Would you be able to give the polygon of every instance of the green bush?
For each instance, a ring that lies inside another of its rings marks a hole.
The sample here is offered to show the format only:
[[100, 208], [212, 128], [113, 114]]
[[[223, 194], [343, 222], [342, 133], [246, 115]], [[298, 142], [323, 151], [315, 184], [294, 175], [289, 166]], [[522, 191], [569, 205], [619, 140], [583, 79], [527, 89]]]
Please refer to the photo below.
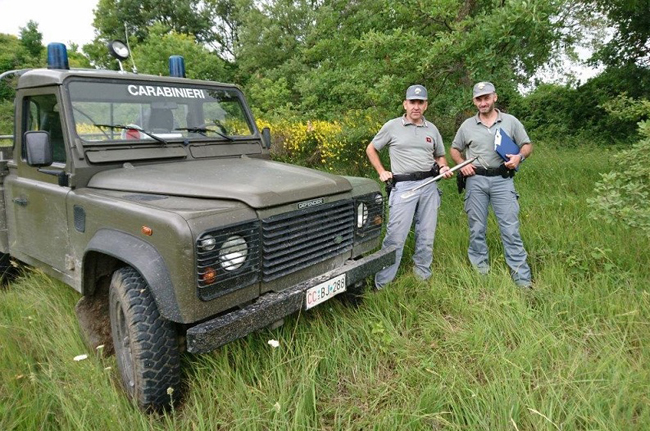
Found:
[[636, 125], [640, 118], [633, 119], [629, 116], [610, 115], [619, 108], [612, 105], [612, 101], [618, 99], [619, 95], [624, 94], [631, 100], [639, 100], [650, 97], [650, 69], [628, 66], [620, 69], [609, 69], [585, 83], [576, 87], [553, 84], [544, 84], [539, 86], [531, 93], [522, 98], [513, 97], [508, 102], [508, 110], [515, 115], [524, 123], [533, 141], [543, 141], [567, 147], [585, 143], [605, 145], [635, 142], [639, 138]]
[[650, 237], [650, 209], [648, 202], [650, 195], [650, 121], [644, 121], [639, 124], [639, 129], [642, 139], [631, 148], [614, 156], [614, 161], [617, 169], [613, 171], [602, 175], [594, 190], [596, 197], [587, 200], [593, 211], [592, 216], [596, 219], [610, 224], [621, 223], [641, 230]]
[[[13, 124], [13, 117], [14, 113], [13, 102], [12, 100], [0, 100], [0, 135], [10, 135], [14, 133]], [[0, 145], [4, 143], [0, 142]]]

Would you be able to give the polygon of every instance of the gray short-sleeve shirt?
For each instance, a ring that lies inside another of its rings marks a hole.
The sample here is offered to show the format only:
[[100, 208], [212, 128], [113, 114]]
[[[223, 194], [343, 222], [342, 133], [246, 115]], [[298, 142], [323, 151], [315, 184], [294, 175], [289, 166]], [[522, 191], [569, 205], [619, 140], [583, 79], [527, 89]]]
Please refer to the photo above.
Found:
[[445, 151], [442, 138], [436, 126], [424, 119], [421, 125], [416, 125], [408, 121], [404, 115], [391, 120], [384, 124], [372, 141], [374, 148], [378, 151], [387, 146], [389, 150], [391, 170], [394, 174], [406, 174], [416, 172], [429, 171], [437, 158], [445, 155]]
[[[489, 128], [481, 122], [478, 114], [465, 120], [460, 127], [452, 143], [452, 147], [462, 152], [465, 151], [465, 158], [470, 158], [479, 155], [488, 167], [495, 168], [501, 165], [504, 162], [494, 149], [494, 137], [497, 129], [503, 129], [515, 142], [520, 148], [524, 145], [530, 143], [530, 139], [521, 122], [515, 117], [509, 114], [503, 113], [497, 110], [498, 116], [494, 124]], [[478, 160], [473, 163], [476, 166], [482, 166]]]

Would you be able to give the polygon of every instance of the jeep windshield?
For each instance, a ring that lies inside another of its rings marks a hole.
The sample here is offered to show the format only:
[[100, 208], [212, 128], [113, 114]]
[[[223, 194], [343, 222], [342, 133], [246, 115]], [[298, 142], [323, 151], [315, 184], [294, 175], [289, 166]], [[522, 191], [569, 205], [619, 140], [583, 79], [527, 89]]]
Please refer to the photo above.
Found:
[[106, 81], [74, 80], [67, 85], [72, 107], [75, 131], [85, 144], [125, 143], [131, 145], [138, 142], [147, 143], [165, 143], [176, 140], [187, 141], [232, 141], [237, 138], [250, 137], [254, 132], [251, 120], [245, 108], [241, 94], [237, 89], [182, 83], [132, 81], [124, 80]]

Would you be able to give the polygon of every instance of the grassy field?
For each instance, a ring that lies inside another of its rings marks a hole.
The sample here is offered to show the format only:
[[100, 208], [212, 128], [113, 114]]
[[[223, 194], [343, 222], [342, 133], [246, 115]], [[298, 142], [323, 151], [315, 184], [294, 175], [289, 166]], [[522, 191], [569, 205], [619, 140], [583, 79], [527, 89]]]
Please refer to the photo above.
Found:
[[[521, 206], [522, 232], [535, 278], [535, 290], [523, 293], [510, 281], [494, 219], [489, 228], [492, 271], [487, 277], [472, 273], [466, 259], [467, 229], [461, 198], [455, 190], [455, 180], [442, 183], [444, 194], [435, 246], [434, 276], [428, 283], [416, 281], [410, 270], [411, 241], [408, 245], [399, 279], [383, 291], [368, 294], [359, 309], [334, 300], [289, 320], [279, 329], [257, 333], [204, 356], [185, 355], [183, 364], [187, 393], [177, 409], [161, 416], [143, 414], [126, 399], [118, 385], [114, 358], [87, 351], [80, 337], [73, 309], [78, 297], [74, 291], [32, 270], [0, 293], [0, 430], [258, 430], [396, 430], [644, 430], [650, 428], [650, 238], [622, 226], [607, 226], [590, 219], [586, 202], [600, 173], [610, 170], [608, 152], [600, 148], [559, 150], [538, 145], [534, 156], [527, 160], [516, 180]], [[79, 354], [89, 354], [85, 361], [72, 360]], [[272, 339], [280, 341], [276, 349], [267, 344]]]

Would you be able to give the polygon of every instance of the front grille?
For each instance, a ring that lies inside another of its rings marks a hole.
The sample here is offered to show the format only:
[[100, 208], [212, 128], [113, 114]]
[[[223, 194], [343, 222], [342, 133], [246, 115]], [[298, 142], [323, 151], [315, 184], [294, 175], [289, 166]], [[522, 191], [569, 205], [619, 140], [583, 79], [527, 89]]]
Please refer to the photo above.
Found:
[[351, 249], [354, 237], [354, 209], [352, 200], [345, 200], [286, 214], [282, 214], [262, 220], [262, 241], [263, 245], [262, 274], [263, 281], [267, 282], [299, 270], [341, 254]]
[[[260, 281], [268, 282], [314, 265], [350, 251], [355, 243], [365, 242], [380, 236], [384, 215], [384, 201], [380, 193], [372, 193], [347, 200], [343, 200], [273, 216], [257, 221], [251, 221], [205, 232], [196, 239], [197, 283], [200, 297], [204, 300], [212, 299]], [[242, 240], [248, 245], [246, 257], [241, 254]], [[206, 251], [205, 240], [214, 241], [214, 248]]]

